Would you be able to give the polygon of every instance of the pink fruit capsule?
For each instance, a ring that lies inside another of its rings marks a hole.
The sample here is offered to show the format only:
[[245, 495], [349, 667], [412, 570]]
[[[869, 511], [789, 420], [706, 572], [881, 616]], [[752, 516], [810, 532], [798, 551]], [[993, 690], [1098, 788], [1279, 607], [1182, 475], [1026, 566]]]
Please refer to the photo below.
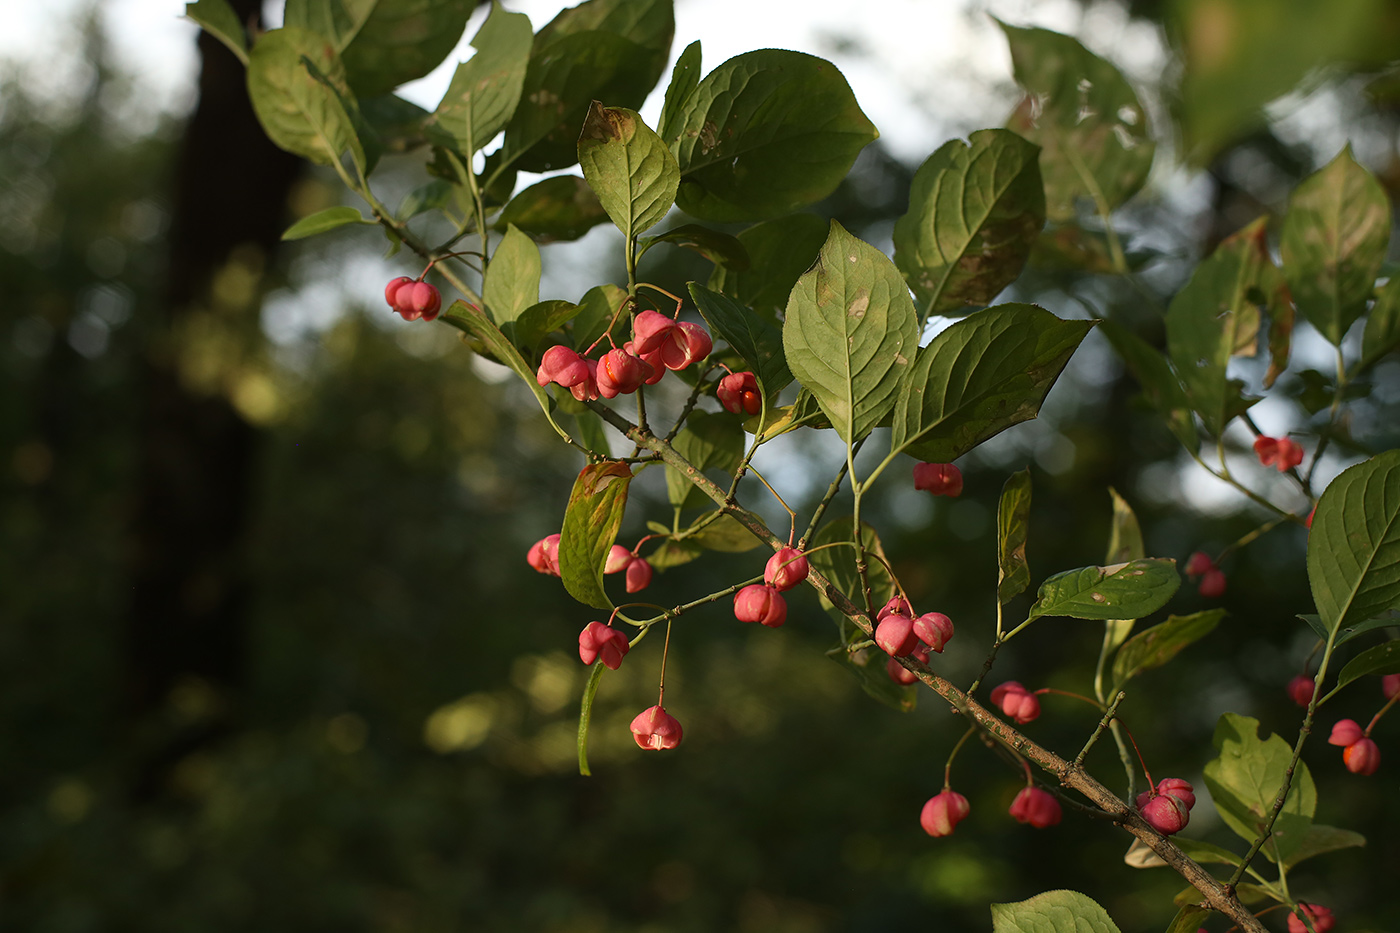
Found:
[[626, 592], [631, 593], [636, 593], [646, 588], [651, 582], [654, 570], [651, 564], [645, 559], [638, 557], [634, 557], [627, 567], [625, 572]]
[[786, 604], [784, 599], [774, 587], [764, 584], [752, 584], [736, 592], [734, 603], [735, 616], [739, 621], [749, 623], [757, 622], [768, 627], [780, 627], [786, 619]]
[[579, 635], [579, 655], [584, 664], [591, 665], [600, 656], [604, 665], [611, 670], [617, 670], [630, 647], [627, 638], [619, 631], [594, 620]]
[[874, 641], [887, 653], [894, 657], [902, 657], [910, 654], [920, 643], [913, 630], [913, 619], [903, 613], [893, 612], [883, 618], [876, 628]]
[[679, 722], [673, 717], [666, 713], [663, 707], [656, 705], [637, 715], [632, 721], [630, 729], [638, 746], [644, 749], [659, 750], [671, 749], [679, 745], [682, 739], [683, 731]]
[[926, 801], [921, 811], [920, 818], [921, 827], [932, 837], [941, 837], [951, 835], [959, 822], [966, 818], [970, 811], [969, 803], [963, 795], [950, 790], [945, 790]]
[[915, 465], [913, 472], [915, 488], [924, 491], [928, 491], [934, 495], [955, 497], [959, 495], [963, 488], [963, 478], [961, 472], [955, 465], [948, 463], [920, 463]]
[[913, 630], [916, 636], [933, 651], [941, 654], [947, 642], [953, 637], [954, 629], [951, 619], [942, 613], [930, 612], [922, 615], [914, 620]]
[[1030, 825], [1036, 828], [1045, 828], [1058, 824], [1063, 816], [1059, 802], [1045, 790], [1033, 786], [1024, 788], [1018, 793], [1009, 810], [1011, 816], [1021, 823]]
[[1041, 709], [1038, 697], [1017, 681], [1008, 681], [993, 689], [991, 696], [991, 702], [1002, 710], [1003, 714], [1012, 718], [1016, 723], [1024, 724], [1033, 721], [1040, 715]]
[[780, 591], [786, 591], [801, 584], [808, 577], [810, 567], [807, 558], [795, 548], [782, 547], [767, 562], [764, 575], [765, 582]]

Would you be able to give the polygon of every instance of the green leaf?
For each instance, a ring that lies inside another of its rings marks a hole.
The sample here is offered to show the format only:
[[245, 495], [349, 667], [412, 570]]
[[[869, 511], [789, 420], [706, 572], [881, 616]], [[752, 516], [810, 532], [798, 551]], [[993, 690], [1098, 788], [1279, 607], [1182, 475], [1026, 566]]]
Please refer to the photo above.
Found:
[[361, 116], [371, 132], [377, 137], [384, 151], [397, 154], [405, 153], [428, 142], [427, 127], [431, 114], [420, 106], [391, 94], [385, 94], [359, 99], [358, 103]]
[[776, 399], [780, 391], [793, 380], [784, 357], [781, 331], [758, 313], [741, 305], [725, 296], [692, 282], [689, 287], [691, 296], [706, 323], [732, 347], [755, 374], [767, 399]]
[[1214, 437], [1220, 437], [1229, 422], [1258, 401], [1243, 396], [1243, 382], [1228, 377], [1228, 362], [1245, 347], [1246, 356], [1253, 353], [1260, 320], [1258, 307], [1249, 298], [1251, 290], [1257, 290], [1272, 262], [1267, 249], [1265, 218], [1260, 219], [1223, 241], [1213, 254], [1197, 267], [1186, 287], [1173, 298], [1165, 318], [1168, 352], [1192, 406]]
[[676, 111], [699, 83], [701, 75], [701, 43], [696, 39], [687, 46], [679, 57], [672, 71], [671, 79], [665, 91], [664, 101], [658, 125], [664, 127], [674, 121]]
[[1320, 824], [1314, 824], [1309, 826], [1303, 840], [1285, 860], [1285, 869], [1290, 870], [1298, 864], [1309, 858], [1350, 847], [1365, 847], [1366, 839], [1362, 834], [1348, 830]]
[[[1110, 537], [1105, 560], [1105, 564], [1114, 564], [1144, 558], [1145, 554], [1140, 527], [1137, 518], [1129, 505], [1111, 486], [1109, 490], [1113, 505], [1113, 512]], [[1135, 619], [1107, 620], [1099, 670], [1101, 675], [1103, 661], [1128, 638], [1135, 624]], [[1096, 690], [1101, 683], [1101, 676], [1096, 678]]]
[[1143, 389], [1147, 400], [1162, 417], [1171, 433], [1191, 452], [1198, 452], [1200, 444], [1199, 435], [1184, 388], [1169, 360], [1141, 338], [1112, 321], [1102, 321], [1098, 327], [1118, 352]]
[[[1263, 742], [1258, 737], [1258, 720], [1226, 712], [1219, 721], [1212, 741], [1220, 756], [1205, 764], [1204, 777], [1212, 798], [1224, 822], [1242, 838], [1252, 843], [1266, 823], [1292, 758], [1292, 749], [1280, 736], [1273, 735]], [[1273, 833], [1261, 851], [1273, 861], [1286, 859], [1300, 848], [1306, 839], [1316, 805], [1316, 789], [1305, 762], [1299, 761], [1289, 794], [1274, 826]]]
[[528, 359], [537, 359], [535, 350], [546, 335], [560, 328], [578, 314], [579, 306], [567, 301], [555, 299], [540, 302], [524, 310], [513, 323], [511, 334], [512, 341]]
[[1362, 343], [1362, 355], [1355, 372], [1359, 373], [1373, 365], [1386, 355], [1400, 347], [1400, 276], [1392, 276], [1386, 285], [1377, 290], [1375, 302], [1367, 316]]
[[1155, 151], [1145, 112], [1133, 90], [1115, 66], [1085, 49], [1076, 39], [1043, 29], [1015, 27], [999, 23], [1008, 38], [1016, 81], [1028, 94], [1008, 120], [1008, 127], [1041, 147], [1040, 170], [1044, 180], [1047, 217], [1055, 221], [1074, 219], [1076, 198], [1089, 197], [1104, 214], [1128, 200], [1145, 182]]
[[[1033, 267], [1053, 271], [1084, 272], [1098, 274], [1116, 274], [1121, 271], [1117, 266], [1105, 235], [1096, 231], [1091, 231], [1073, 223], [1062, 223], [1042, 232], [1032, 248], [1029, 261]], [[1145, 264], [1146, 256], [1130, 253], [1125, 256], [1129, 269], [1135, 271]]]
[[537, 383], [535, 370], [527, 364], [515, 347], [483, 311], [458, 299], [442, 315], [443, 320], [480, 341], [484, 347], [496, 360], [509, 368], [519, 376], [536, 398], [550, 424], [563, 440], [571, 440], [570, 435], [554, 421], [549, 397]]
[[583, 446], [592, 452], [604, 457], [611, 457], [611, 447], [601, 417], [595, 412], [586, 408], [573, 414], [578, 431], [578, 437]]
[[814, 264], [829, 232], [828, 223], [814, 214], [798, 213], [757, 224], [738, 234], [737, 238], [750, 258], [749, 269], [744, 271], [716, 267], [707, 284], [710, 289], [723, 292], [743, 305], [763, 312], [785, 308], [791, 291], [802, 274]]
[[584, 175], [606, 212], [628, 241], [661, 221], [674, 203], [679, 180], [679, 170], [674, 157], [658, 135], [646, 125], [635, 111], [624, 108], [605, 107], [595, 100], [587, 113], [578, 142], [578, 159]]
[[608, 220], [607, 214], [593, 191], [582, 178], [572, 175], [562, 175], [546, 179], [519, 192], [506, 205], [495, 225], [496, 229], [503, 229], [512, 224], [541, 243], [577, 240], [595, 226]]
[[487, 268], [483, 290], [483, 299], [493, 318], [498, 324], [513, 321], [527, 308], [538, 303], [541, 272], [541, 261], [538, 246], [515, 226], [508, 226], [506, 234], [496, 249]]
[[1164, 622], [1140, 632], [1125, 642], [1117, 652], [1112, 667], [1113, 688], [1108, 695], [1114, 695], [1132, 678], [1145, 671], [1163, 666], [1187, 646], [1213, 631], [1225, 614], [1224, 609], [1212, 609], [1185, 616], [1171, 616]]
[[713, 263], [738, 270], [749, 268], [749, 257], [742, 243], [733, 236], [695, 224], [685, 224], [655, 236], [642, 238], [639, 256], [654, 244], [664, 242], [695, 251]]
[[564, 517], [558, 552], [560, 574], [566, 590], [581, 603], [602, 610], [612, 609], [612, 604], [603, 589], [603, 568], [622, 521], [632, 474], [628, 465], [620, 462], [604, 462], [585, 465], [574, 484]]
[[375, 222], [364, 218], [357, 209], [346, 206], [338, 206], [319, 211], [296, 222], [283, 233], [281, 239], [285, 241], [302, 239], [350, 224], [362, 224], [375, 225]]
[[504, 128], [519, 103], [533, 41], [529, 17], [522, 13], [507, 13], [493, 0], [491, 12], [471, 42], [477, 53], [457, 67], [449, 87], [431, 119], [450, 136], [458, 152], [469, 157], [483, 147]]
[[905, 283], [889, 259], [878, 250], [848, 233], [835, 219], [815, 266], [800, 278], [789, 299], [782, 337], [787, 365], [797, 379], [813, 394], [841, 437], [848, 445], [866, 436], [895, 405], [898, 388], [918, 345], [917, 316]]
[[826, 198], [845, 177], [860, 150], [878, 137], [878, 132], [858, 106], [847, 82], [833, 64], [820, 58], [793, 51], [766, 49], [734, 56], [710, 73], [677, 105], [658, 130], [678, 159], [682, 180], [676, 203], [681, 209], [701, 219], [723, 222], [769, 219]]
[[1345, 665], [1338, 676], [1337, 685], [1338, 689], [1363, 676], [1400, 673], [1400, 640], [1393, 640], [1371, 648], [1358, 655]]
[[1332, 162], [1300, 183], [1292, 193], [1281, 231], [1280, 247], [1284, 271], [1298, 311], [1329, 341], [1338, 346], [1353, 323], [1363, 314], [1385, 255], [1391, 229], [1391, 209], [1386, 193], [1374, 176], [1353, 159], [1349, 145]]
[[[425, 76], [440, 64], [458, 44], [470, 15], [477, 5], [476, 0], [374, 0], [373, 8], [352, 37], [341, 37], [340, 44], [350, 85], [359, 96], [371, 96], [386, 93], [407, 82]], [[347, 6], [366, 6], [365, 0], [344, 0]]]
[[682, 565], [698, 558], [703, 552], [703, 548], [691, 541], [666, 540], [647, 557], [655, 572], [663, 572], [674, 567]]
[[1004, 604], [1027, 588], [1030, 582], [1030, 574], [1025, 552], [1029, 529], [1029, 516], [1031, 497], [1031, 479], [1028, 467], [1011, 475], [1004, 485], [1000, 496], [997, 519], [999, 544], [998, 551], [999, 574], [997, 596], [999, 602]]
[[426, 211], [443, 209], [453, 202], [454, 196], [454, 187], [442, 179], [432, 179], [409, 192], [404, 198], [394, 216], [399, 220], [405, 221]]
[[1400, 604], [1400, 451], [1389, 451], [1345, 470], [1330, 483], [1319, 500], [1308, 539], [1307, 569], [1313, 596], [1323, 627], [1329, 633], [1377, 615]]
[[674, 25], [671, 0], [591, 0], [563, 11], [536, 35], [520, 103], [507, 126], [503, 150], [506, 163], [525, 171], [540, 172], [567, 167], [577, 160], [580, 128], [593, 100], [635, 109], [640, 107], [666, 66]]
[[619, 309], [629, 300], [626, 290], [611, 284], [592, 287], [580, 300], [578, 313], [573, 320], [573, 347], [581, 353], [591, 344], [600, 339], [612, 323], [611, 331], [616, 344], [621, 345], [630, 338], [630, 318], [626, 313], [618, 314]]
[[1006, 428], [1035, 417], [1047, 393], [1094, 322], [1061, 320], [1046, 310], [1027, 304], [1002, 304], [972, 314], [943, 331], [918, 352], [899, 390], [892, 424], [891, 453], [903, 451], [924, 461], [950, 462]]
[[993, 933], [1119, 933], [1119, 929], [1100, 905], [1086, 895], [1066, 890], [1057, 890], [1043, 893], [1024, 901], [1015, 903], [991, 904]]
[[879, 702], [899, 712], [912, 712], [917, 706], [917, 684], [901, 685], [890, 679], [888, 672], [889, 655], [875, 647], [868, 646], [854, 652], [840, 650], [829, 656], [855, 677], [865, 693]]
[[[691, 412], [685, 427], [676, 435], [672, 447], [698, 470], [716, 469], [732, 473], [738, 466], [744, 454], [744, 430], [734, 419], [718, 414], [697, 410]], [[669, 465], [665, 468], [668, 497], [673, 506], [683, 508], [701, 507], [711, 501], [688, 478], [675, 468]]]
[[743, 553], [758, 547], [762, 542], [732, 515], [727, 514], [708, 522], [709, 514], [698, 517], [692, 528], [703, 525], [698, 531], [688, 533], [685, 542], [707, 550], [729, 553]]
[[595, 659], [583, 692], [577, 738], [577, 747], [579, 767], [579, 773], [584, 776], [592, 776], [587, 759], [587, 743], [593, 704], [605, 666], [600, 659]]
[[1147, 558], [1105, 567], [1085, 567], [1051, 576], [1041, 586], [1028, 618], [1055, 616], [1101, 620], [1139, 619], [1163, 607], [1179, 587], [1180, 579], [1173, 559]]
[[1039, 148], [1007, 130], [989, 129], [971, 133], [969, 144], [955, 139], [938, 148], [919, 168], [913, 178], [908, 212], [894, 222], [894, 261], [907, 280], [918, 301], [921, 320], [932, 314], [949, 314], [971, 305], [984, 306], [1019, 276], [1046, 218], [1045, 197], [1037, 159]]
[[195, 22], [230, 49], [237, 58], [246, 66], [249, 61], [246, 32], [233, 9], [228, 5], [227, 0], [198, 0], [185, 4], [185, 17]]
[[287, 0], [284, 13], [283, 25], [316, 33], [332, 42], [337, 51], [342, 51], [364, 24], [378, 0]]
[[1189, 904], [1181, 907], [1169, 926], [1166, 933], [1195, 933], [1201, 927], [1201, 923], [1211, 911], [1196, 904]]
[[[834, 584], [836, 588], [858, 605], [864, 605], [857, 568], [853, 520], [849, 515], [832, 520], [822, 527], [813, 538], [808, 549], [810, 565]], [[894, 582], [888, 571], [882, 544], [874, 527], [862, 521], [861, 536], [866, 553], [877, 556], [867, 558], [867, 579], [871, 587], [873, 602], [877, 609], [895, 593]], [[830, 605], [823, 594], [820, 598], [824, 607]], [[823, 548], [822, 545], [838, 545]]]
[[250, 54], [247, 78], [248, 91], [255, 112], [265, 132], [277, 146], [322, 165], [335, 164], [348, 149], [359, 166], [365, 167], [365, 155], [347, 106], [354, 107], [353, 99], [344, 90], [344, 69], [333, 48], [321, 36], [302, 30], [283, 28], [264, 33]]

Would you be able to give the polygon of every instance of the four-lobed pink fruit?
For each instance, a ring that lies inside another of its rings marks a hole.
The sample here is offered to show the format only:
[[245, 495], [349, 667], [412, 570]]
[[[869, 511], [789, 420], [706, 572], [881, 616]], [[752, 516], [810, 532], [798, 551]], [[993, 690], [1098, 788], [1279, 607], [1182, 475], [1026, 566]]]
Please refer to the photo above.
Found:
[[1304, 675], [1298, 675], [1291, 679], [1287, 686], [1287, 692], [1294, 703], [1300, 707], [1307, 707], [1311, 701], [1315, 691], [1314, 678]]
[[527, 553], [527, 563], [539, 573], [560, 576], [558, 562], [558, 549], [560, 538], [560, 534], [553, 534], [536, 542]]
[[656, 705], [637, 715], [631, 722], [630, 729], [638, 746], [644, 749], [661, 750], [674, 748], [682, 742], [683, 731], [679, 722], [673, 717], [666, 713], [663, 707]]
[[962, 795], [949, 789], [945, 790], [931, 798], [923, 805], [920, 816], [920, 825], [931, 837], [942, 837], [951, 835], [958, 823], [968, 816], [970, 809], [967, 799]]
[[1036, 828], [1045, 828], [1058, 824], [1063, 816], [1059, 802], [1049, 792], [1037, 787], [1029, 786], [1022, 789], [1016, 796], [1009, 809], [1010, 815], [1021, 823], [1030, 825]]
[[809, 563], [805, 555], [795, 548], [782, 547], [767, 562], [764, 573], [764, 582], [779, 591], [785, 591], [793, 588], [805, 581], [810, 571]]
[[[1299, 901], [1297, 906], [1300, 911], [1308, 916], [1311, 921], [1313, 933], [1328, 933], [1335, 926], [1335, 919], [1330, 908], [1310, 903]], [[1308, 933], [1308, 927], [1296, 913], [1289, 913], [1287, 924], [1289, 933]]]
[[1343, 758], [1345, 767], [1353, 773], [1368, 775], [1374, 774], [1378, 770], [1380, 762], [1380, 754], [1377, 744], [1368, 737], [1356, 721], [1349, 719], [1342, 719], [1335, 724], [1328, 740], [1329, 744], [1343, 747]]
[[893, 657], [903, 657], [913, 652], [920, 642], [913, 629], [914, 619], [902, 612], [891, 612], [881, 619], [876, 628], [874, 638], [877, 645]]
[[752, 584], [741, 589], [735, 594], [734, 611], [736, 617], [740, 622], [752, 623], [756, 622], [768, 627], [780, 627], [786, 619], [786, 602], [776, 588], [767, 584]]
[[929, 492], [936, 496], [959, 496], [963, 488], [963, 478], [959, 469], [951, 463], [936, 463], [924, 462], [915, 465], [913, 469], [914, 484], [916, 489]]
[[928, 612], [914, 619], [913, 626], [913, 631], [917, 638], [935, 653], [942, 653], [947, 642], [953, 637], [954, 627], [951, 619], [944, 614], [937, 612]]
[[408, 321], [422, 320], [431, 321], [438, 315], [441, 305], [441, 297], [436, 287], [428, 283], [402, 276], [390, 281], [385, 289], [385, 298], [390, 307]]
[[1261, 464], [1265, 466], [1274, 466], [1281, 472], [1285, 472], [1301, 463], [1304, 456], [1302, 447], [1288, 438], [1275, 438], [1261, 435], [1254, 440], [1253, 447]]
[[623, 349], [614, 349], [609, 351], [599, 360], [596, 372], [596, 376], [599, 393], [603, 398], [611, 399], [620, 394], [632, 394], [654, 374], [652, 366], [642, 359]]
[[723, 407], [731, 413], [755, 416], [760, 412], [762, 405], [760, 390], [754, 373], [749, 371], [730, 374], [720, 379], [716, 391], [717, 396]]
[[991, 694], [991, 702], [1000, 708], [1004, 714], [1020, 724], [1028, 723], [1038, 718], [1042, 709], [1037, 696], [1017, 681], [1007, 681], [994, 688]]
[[1181, 778], [1165, 778], [1157, 784], [1155, 791], [1145, 791], [1137, 796], [1136, 805], [1146, 821], [1164, 835], [1172, 835], [1184, 828], [1189, 823], [1189, 814], [1196, 800], [1193, 785]]
[[623, 633], [599, 622], [593, 621], [579, 635], [579, 655], [584, 664], [591, 665], [596, 659], [601, 658], [604, 665], [611, 670], [617, 670], [630, 647], [628, 640]]

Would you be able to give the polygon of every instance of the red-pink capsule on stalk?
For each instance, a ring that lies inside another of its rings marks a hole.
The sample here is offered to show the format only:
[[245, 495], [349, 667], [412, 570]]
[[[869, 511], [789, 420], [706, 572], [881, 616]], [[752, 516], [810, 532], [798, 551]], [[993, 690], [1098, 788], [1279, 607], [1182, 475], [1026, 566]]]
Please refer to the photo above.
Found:
[[647, 560], [640, 557], [634, 557], [627, 567], [625, 572], [626, 592], [631, 593], [636, 593], [646, 588], [652, 580], [654, 570], [652, 566]]
[[569, 388], [574, 398], [579, 401], [599, 399], [599, 390], [596, 375], [598, 367], [597, 361], [586, 358], [582, 360], [586, 368], [585, 380]]
[[1139, 809], [1144, 819], [1156, 830], [1164, 835], [1173, 835], [1185, 827], [1189, 821], [1189, 809], [1183, 801], [1172, 795], [1160, 793], [1149, 798]]
[[1046, 828], [1057, 824], [1061, 821], [1062, 813], [1060, 804], [1051, 794], [1040, 788], [1031, 786], [1024, 788], [1017, 794], [1008, 812], [1020, 823], [1031, 825], [1036, 828]]
[[810, 571], [808, 560], [798, 549], [783, 546], [768, 561], [765, 568], [764, 581], [780, 591], [786, 591], [801, 584], [807, 577]]
[[735, 616], [739, 621], [749, 623], [757, 622], [768, 627], [779, 627], [784, 623], [786, 616], [786, 604], [784, 599], [774, 587], [764, 584], [753, 584], [743, 588], [736, 593], [734, 603]]
[[632, 721], [630, 729], [638, 746], [644, 749], [661, 750], [672, 749], [681, 743], [683, 732], [680, 723], [673, 717], [666, 713], [663, 707], [656, 705], [637, 715]]
[[1195, 551], [1189, 558], [1186, 564], [1185, 573], [1192, 578], [1198, 577], [1217, 567], [1215, 562], [1209, 555], [1202, 551]]
[[1218, 598], [1225, 593], [1227, 580], [1224, 572], [1216, 568], [1212, 568], [1203, 574], [1198, 585], [1198, 593], [1202, 596], [1208, 598]]
[[1344, 765], [1350, 772], [1370, 776], [1378, 770], [1380, 762], [1380, 754], [1377, 744], [1369, 738], [1363, 738], [1346, 747], [1343, 752]]
[[[1335, 919], [1330, 908], [1318, 905], [1300, 901], [1297, 906], [1311, 921], [1314, 933], [1328, 933], [1335, 925]], [[1307, 924], [1296, 914], [1289, 914], [1287, 924], [1289, 933], [1308, 933]]]
[[538, 541], [530, 548], [527, 554], [527, 563], [538, 572], [550, 575], [559, 576], [557, 556], [560, 535], [554, 534]]
[[579, 654], [583, 663], [590, 666], [599, 656], [608, 669], [617, 670], [630, 647], [627, 639], [623, 633], [600, 622], [593, 621], [579, 635]]
[[913, 629], [916, 636], [933, 651], [941, 654], [945, 645], [953, 637], [954, 627], [950, 618], [944, 614], [936, 612], [930, 612], [917, 617], [914, 621]]
[[955, 465], [948, 463], [918, 463], [913, 469], [914, 484], [916, 489], [929, 492], [936, 496], [947, 496], [954, 497], [959, 496], [963, 488], [963, 478], [961, 472]]
[[1291, 679], [1287, 686], [1287, 692], [1294, 703], [1300, 707], [1307, 707], [1311, 701], [1315, 691], [1314, 678], [1304, 675], [1298, 675]]
[[652, 374], [651, 367], [640, 358], [621, 349], [613, 349], [604, 355], [599, 362], [596, 375], [599, 393], [604, 398], [612, 399], [619, 394], [629, 394], [635, 392]]
[[392, 280], [386, 285], [385, 292], [385, 300], [392, 310], [399, 311], [397, 299], [397, 293], [404, 287], [412, 284], [415, 280], [406, 276], [401, 276]]
[[1329, 744], [1340, 746], [1350, 746], [1364, 738], [1364, 732], [1357, 722], [1351, 719], [1342, 719], [1335, 724], [1328, 740]]
[[760, 412], [762, 405], [760, 390], [754, 373], [746, 371], [730, 374], [720, 379], [716, 391], [717, 396], [724, 408], [732, 413], [754, 416]]
[[877, 626], [874, 639], [877, 645], [893, 657], [900, 657], [908, 655], [921, 643], [913, 630], [913, 619], [903, 613], [893, 612], [884, 617]]
[[678, 326], [676, 321], [654, 310], [648, 309], [640, 312], [633, 319], [633, 339], [634, 349], [637, 355], [644, 357], [659, 350], [663, 342], [667, 340]]
[[957, 824], [969, 815], [970, 809], [967, 799], [959, 793], [949, 790], [945, 790], [926, 801], [920, 813], [920, 825], [931, 837], [944, 837], [952, 834]]
[[546, 350], [541, 357], [541, 362], [537, 372], [537, 383], [542, 387], [552, 383], [556, 383], [566, 388], [570, 388], [585, 381], [588, 376], [588, 369], [585, 361], [571, 348], [561, 345], [556, 345]]
[[712, 348], [712, 339], [706, 330], [699, 325], [689, 322], [678, 322], [675, 328], [661, 344], [660, 349], [662, 361], [666, 368], [673, 371], [681, 370], [709, 354]]
[[1022, 724], [1029, 723], [1040, 716], [1041, 709], [1038, 697], [1017, 681], [1007, 681], [994, 688], [991, 694], [991, 702], [1002, 710], [1003, 714]]
[[609, 574], [625, 571], [634, 558], [632, 554], [625, 546], [614, 544], [611, 548], [606, 558], [603, 573]]
[[[905, 686], [915, 683], [918, 679], [916, 674], [902, 666], [896, 658], [892, 657], [887, 660], [887, 675], [896, 683]], [[926, 645], [920, 644], [908, 656], [926, 665], [929, 659], [929, 650]]]
[[896, 595], [890, 598], [877, 614], [877, 622], [883, 619], [892, 613], [898, 612], [911, 617], [913, 616], [912, 608], [909, 602], [905, 597]]

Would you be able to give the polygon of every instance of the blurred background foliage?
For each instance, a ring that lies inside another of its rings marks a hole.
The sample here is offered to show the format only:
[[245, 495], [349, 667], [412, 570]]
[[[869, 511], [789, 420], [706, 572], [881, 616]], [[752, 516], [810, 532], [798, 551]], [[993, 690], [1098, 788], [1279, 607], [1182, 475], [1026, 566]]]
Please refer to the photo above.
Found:
[[[372, 236], [341, 232], [294, 247], [275, 243], [287, 223], [338, 199], [333, 179], [278, 161], [246, 126], [223, 141], [231, 169], [195, 160], [201, 118], [236, 130], [240, 73], [224, 49], [204, 41], [200, 110], [135, 129], [119, 119], [136, 90], [106, 57], [100, 17], [73, 27], [91, 77], [81, 95], [56, 105], [9, 72], [0, 89], [0, 763], [0, 928], [9, 930], [756, 931], [986, 930], [988, 905], [1064, 886], [1097, 896], [1124, 930], [1165, 928], [1182, 882], [1170, 871], [1127, 868], [1123, 833], [1073, 814], [1049, 831], [1017, 826], [1004, 812], [1022, 778], [993, 755], [969, 746], [953, 773], [973, 812], [954, 838], [929, 840], [915, 822], [961, 726], [927, 697], [907, 716], [873, 702], [826, 654], [835, 632], [809, 592], [795, 594], [782, 632], [739, 627], [723, 602], [675, 627], [667, 701], [686, 729], [686, 744], [665, 756], [640, 753], [625, 726], [654, 696], [655, 644], [604, 679], [594, 718], [591, 779], [577, 776], [573, 736], [583, 678], [574, 639], [590, 615], [523, 562], [528, 544], [557, 528], [578, 458], [555, 443], [528, 399], [439, 326], [396, 326], [378, 298], [383, 281], [412, 264], [383, 262]], [[1108, 314], [1160, 338], [1160, 306], [1213, 243], [1263, 212], [1281, 210], [1290, 185], [1334, 154], [1338, 126], [1397, 198], [1397, 80], [1373, 73], [1397, 54], [1394, 3], [1289, 4], [1297, 18], [1262, 0], [1134, 2], [1128, 12], [1180, 38], [1188, 57], [1181, 89], [1147, 88], [1183, 116], [1180, 149], [1203, 169], [1163, 175], [1122, 214], [1129, 245], [1155, 254], [1138, 283], [1038, 265], [1013, 290], [1063, 315]], [[1029, 555], [1034, 578], [1103, 559], [1113, 485], [1137, 508], [1152, 556], [1217, 550], [1258, 524], [1256, 512], [1192, 473], [1102, 341], [1087, 341], [1042, 414], [965, 459], [965, 496], [934, 502], [892, 481], [871, 516], [917, 606], [949, 613], [959, 634], [937, 666], [957, 683], [972, 679], [991, 633], [996, 495], [1009, 471], [1031, 464], [1035, 487]], [[1155, 772], [1198, 780], [1218, 712], [1240, 710], [1291, 740], [1300, 716], [1282, 690], [1308, 652], [1302, 530], [1281, 528], [1229, 563], [1228, 621], [1172, 665], [1141, 678], [1122, 711]], [[1291, 877], [1294, 894], [1330, 904], [1346, 929], [1399, 929], [1400, 797], [1389, 765], [1370, 780], [1349, 775], [1320, 741], [1307, 756], [1320, 786], [1319, 821], [1367, 831], [1369, 846], [1318, 859]], [[1000, 658], [997, 677], [1087, 693], [1101, 631], [1091, 622], [1042, 622]], [[875, 144], [819, 212], [880, 244], [905, 206], [912, 170]], [[767, 468], [796, 500], [814, 501], [836, 461], [821, 437], [775, 444]], [[656, 578], [654, 601], [677, 603], [754, 573], [755, 553], [711, 556]], [[1380, 448], [1396, 444], [1400, 365], [1381, 365], [1352, 427]], [[1052, 696], [1030, 735], [1072, 755], [1097, 720], [1092, 709]], [[610, 274], [598, 265], [600, 231], [589, 252], [547, 262], [547, 282], [571, 299]], [[668, 514], [659, 473], [638, 482], [623, 540]], [[689, 253], [653, 267], [647, 277], [676, 292], [709, 270]], [[1369, 718], [1380, 696], [1369, 679], [1335, 704], [1335, 714]], [[1089, 760], [1110, 786], [1122, 786], [1114, 754], [1102, 746]], [[1230, 844], [1205, 806], [1187, 832]], [[1303, 417], [1285, 398], [1269, 411], [1281, 434]], [[1296, 114], [1321, 106], [1333, 121], [1311, 136]], [[402, 159], [386, 187], [415, 185], [413, 161]], [[1259, 109], [1305, 78], [1292, 109]], [[1185, 586], [1170, 609], [1191, 612], [1205, 603]], [[1303, 393], [1295, 375], [1276, 394]]]

